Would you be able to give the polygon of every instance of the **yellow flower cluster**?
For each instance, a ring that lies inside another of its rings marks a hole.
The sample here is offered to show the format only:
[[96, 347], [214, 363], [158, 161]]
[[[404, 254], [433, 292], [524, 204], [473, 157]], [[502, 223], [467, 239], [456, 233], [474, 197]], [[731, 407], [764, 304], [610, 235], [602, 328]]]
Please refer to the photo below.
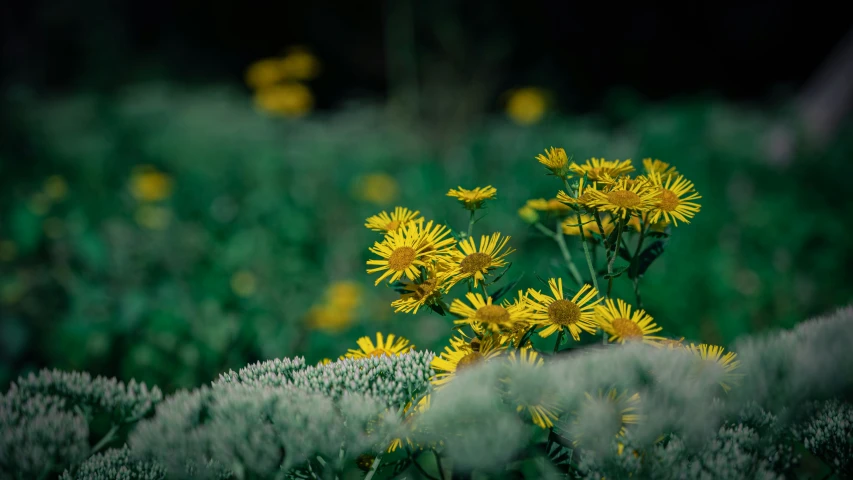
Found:
[[316, 329], [332, 332], [336, 332], [346, 329], [353, 321], [358, 308], [362, 300], [362, 287], [359, 283], [352, 281], [340, 281], [330, 284], [324, 294], [323, 301], [310, 309], [307, 315], [308, 325]]
[[289, 117], [300, 117], [310, 112], [314, 104], [314, 98], [311, 90], [303, 83], [318, 77], [320, 70], [320, 62], [306, 47], [296, 46], [290, 48], [284, 56], [262, 59], [255, 62], [248, 67], [245, 74], [245, 79], [247, 86], [254, 90], [254, 103], [260, 109], [271, 114]]

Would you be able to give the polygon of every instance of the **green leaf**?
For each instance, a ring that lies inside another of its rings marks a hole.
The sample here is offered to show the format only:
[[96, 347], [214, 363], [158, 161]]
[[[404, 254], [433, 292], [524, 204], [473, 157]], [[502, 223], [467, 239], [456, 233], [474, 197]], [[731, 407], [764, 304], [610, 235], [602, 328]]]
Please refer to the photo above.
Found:
[[508, 264], [503, 270], [491, 283], [492, 285], [496, 283], [501, 280], [501, 279], [508, 271], [511, 267], [513, 262], [509, 262]]
[[441, 305], [435, 304], [430, 304], [429, 306], [431, 310], [438, 314], [442, 316], [446, 316], [446, 313], [444, 309]]
[[652, 263], [665, 251], [666, 240], [657, 240], [643, 250], [638, 257], [633, 260], [632, 267], [629, 272], [629, 278], [633, 279], [641, 277]]
[[668, 238], [671, 234], [668, 232], [664, 232], [650, 231], [651, 232], [647, 232], [646, 236], [648, 237], [655, 238], [659, 238], [663, 239]]
[[523, 276], [523, 272], [516, 280], [499, 289], [491, 295], [493, 302], [497, 302], [501, 297], [513, 289], [519, 283]]

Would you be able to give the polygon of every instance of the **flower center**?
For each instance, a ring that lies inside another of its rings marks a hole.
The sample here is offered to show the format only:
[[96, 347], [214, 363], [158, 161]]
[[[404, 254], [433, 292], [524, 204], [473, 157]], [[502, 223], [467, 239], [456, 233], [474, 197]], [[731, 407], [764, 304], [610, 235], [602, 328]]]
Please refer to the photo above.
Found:
[[416, 252], [413, 248], [406, 246], [395, 248], [388, 260], [388, 265], [391, 270], [401, 271], [411, 266], [416, 257]]
[[456, 369], [457, 372], [463, 369], [466, 369], [484, 360], [484, 356], [478, 352], [471, 352], [464, 356], [457, 362]]
[[643, 333], [640, 327], [634, 322], [628, 319], [622, 318], [617, 318], [612, 321], [612, 326], [617, 335], [625, 339], [640, 339], [643, 337]]
[[617, 190], [608, 193], [607, 198], [610, 203], [621, 208], [636, 208], [641, 202], [640, 196], [630, 190]]
[[429, 278], [422, 283], [417, 286], [414, 292], [417, 298], [422, 299], [426, 298], [436, 291], [437, 283], [437, 279], [433, 278]]
[[485, 269], [492, 263], [492, 257], [486, 253], [476, 252], [466, 256], [460, 263], [460, 269], [463, 274], [472, 274]]
[[400, 224], [400, 221], [396, 220], [394, 220], [387, 224], [384, 228], [389, 231], [395, 231], [399, 228]]
[[497, 324], [510, 322], [510, 313], [503, 307], [499, 305], [485, 305], [477, 310], [475, 316], [478, 320], [486, 323]]
[[391, 353], [383, 349], [379, 348], [374, 350], [367, 355], [367, 357], [379, 357], [383, 355], [393, 356], [391, 354]]
[[658, 204], [656, 205], [661, 209], [670, 212], [676, 210], [676, 209], [680, 203], [680, 199], [671, 190], [667, 189], [662, 189]]
[[548, 308], [548, 313], [550, 320], [554, 323], [564, 326], [568, 326], [578, 322], [581, 317], [581, 310], [573, 301], [562, 299], [551, 303]]

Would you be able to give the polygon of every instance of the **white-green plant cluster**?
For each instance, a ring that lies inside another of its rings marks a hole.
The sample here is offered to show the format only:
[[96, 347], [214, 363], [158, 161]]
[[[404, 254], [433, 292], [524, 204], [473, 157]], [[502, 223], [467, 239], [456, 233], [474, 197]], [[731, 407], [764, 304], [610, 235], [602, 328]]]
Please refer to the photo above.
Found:
[[[272, 478], [351, 478], [362, 475], [372, 478], [467, 475], [472, 471], [495, 478], [523, 475], [527, 478], [791, 479], [805, 454], [823, 460], [826, 473], [848, 478], [853, 458], [851, 393], [853, 389], [853, 307], [831, 315], [804, 323], [792, 330], [748, 338], [735, 345], [744, 375], [728, 394], [719, 386], [728, 373], [684, 350], [635, 345], [586, 349], [570, 356], [555, 355], [540, 369], [498, 361], [470, 368], [437, 392], [430, 389], [432, 354], [426, 351], [309, 366], [302, 358], [263, 362], [223, 375], [209, 386], [176, 393], [161, 402], [158, 390], [80, 375], [46, 371], [20, 380], [2, 397], [0, 467], [3, 478], [44, 478], [64, 470], [63, 479]], [[539, 429], [520, 418], [516, 407], [554, 400], [560, 406], [561, 418], [543, 442]], [[611, 389], [639, 394], [638, 419], [619, 436], [621, 411], [594, 393]], [[89, 442], [89, 418], [97, 409], [129, 433], [93, 447]], [[431, 401], [415, 423], [407, 422], [407, 406], [429, 392]], [[386, 449], [395, 437], [404, 445], [391, 454]], [[143, 417], [138, 423], [120, 423]]]

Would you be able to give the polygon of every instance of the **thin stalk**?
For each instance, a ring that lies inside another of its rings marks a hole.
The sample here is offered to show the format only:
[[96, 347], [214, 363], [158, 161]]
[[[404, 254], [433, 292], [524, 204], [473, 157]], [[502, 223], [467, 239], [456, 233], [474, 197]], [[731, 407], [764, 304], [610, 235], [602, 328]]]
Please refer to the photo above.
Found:
[[[590, 273], [593, 285], [596, 291], [598, 298], [601, 298], [601, 293], [599, 289], [596, 275], [592, 261], [590, 249], [584, 233], [582, 218], [579, 210], [576, 212], [580, 237], [581, 237], [585, 256]], [[567, 190], [568, 191], [572, 191], [568, 182], [568, 177], [563, 177], [564, 184]]]
[[469, 225], [468, 223], [467, 237], [469, 238], [472, 236], [474, 223], [475, 223], [475, 210], [470, 210]]
[[564, 332], [562, 328], [560, 328], [555, 345], [554, 350], [555, 355], [558, 352], [563, 338]]
[[622, 234], [625, 226], [624, 220], [617, 221], [617, 236], [615, 244], [612, 252], [609, 256], [607, 267], [608, 275], [608, 280], [607, 297], [610, 298], [611, 296], [613, 281], [613, 268], [618, 251], [621, 241]]
[[431, 480], [438, 480], [437, 478], [432, 476], [423, 469], [417, 461], [417, 456], [413, 455], [410, 449], [407, 446], [407, 452], [411, 460], [411, 462], [421, 474]]
[[639, 287], [639, 279], [637, 273], [638, 265], [637, 258], [641, 250], [647, 233], [650, 227], [648, 220], [648, 214], [644, 214], [640, 231], [640, 235], [637, 246], [631, 259], [631, 267], [634, 280], [634, 291], [638, 308], [642, 308], [642, 305]]
[[574, 280], [579, 287], [584, 284], [581, 276], [578, 270], [572, 260], [571, 254], [566, 245], [561, 222], [557, 219], [556, 232], [554, 238], [559, 246], [565, 262]]
[[441, 462], [441, 458], [439, 454], [435, 449], [431, 449], [435, 457], [436, 461], [436, 463], [439, 474], [441, 480], [446, 480], [445, 477], [442, 464]]
[[103, 438], [92, 448], [91, 455], [93, 455], [99, 451], [111, 441], [112, 441], [115, 435], [119, 428], [119, 425], [113, 424], [109, 431], [105, 434]]
[[364, 478], [364, 480], [371, 480], [372, 478], [378, 470], [379, 466], [381, 462], [381, 455], [377, 455], [374, 460], [372, 464], [370, 469]]

